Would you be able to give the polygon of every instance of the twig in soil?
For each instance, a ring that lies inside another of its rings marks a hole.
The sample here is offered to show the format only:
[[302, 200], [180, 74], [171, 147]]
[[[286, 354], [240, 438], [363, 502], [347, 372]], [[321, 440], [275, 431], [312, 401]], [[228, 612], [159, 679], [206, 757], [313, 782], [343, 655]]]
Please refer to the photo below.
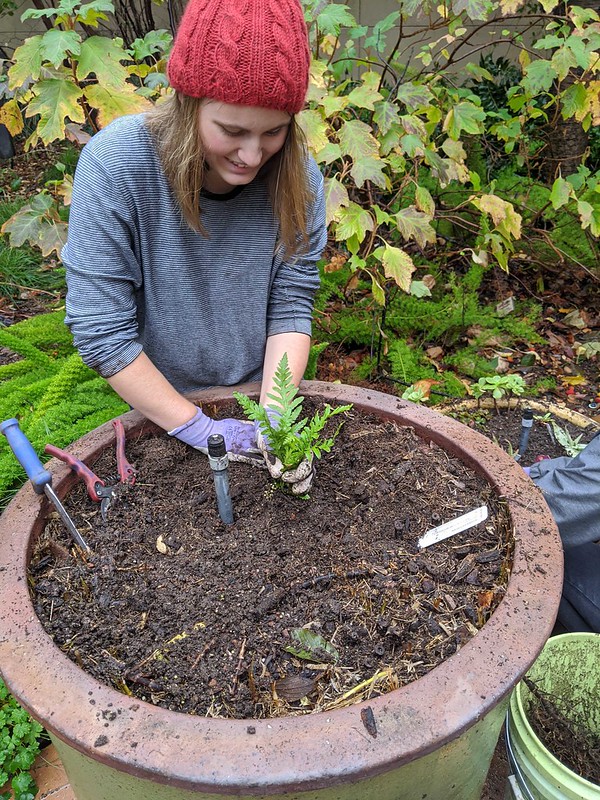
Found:
[[194, 670], [200, 661], [202, 659], [215, 643], [216, 639], [213, 638], [200, 650], [194, 661], [191, 666], [191, 669]]
[[232, 689], [231, 694], [232, 698], [236, 693], [238, 688], [240, 675], [242, 674], [243, 670], [243, 662], [245, 654], [247, 640], [248, 639], [244, 638], [239, 651], [236, 670]]
[[260, 618], [265, 614], [277, 607], [287, 595], [292, 595], [299, 591], [318, 585], [320, 583], [330, 583], [334, 580], [348, 580], [366, 577], [371, 577], [376, 573], [371, 570], [353, 570], [342, 574], [330, 573], [323, 575], [314, 577], [287, 587], [281, 588], [266, 597], [257, 606], [254, 613], [256, 617]]

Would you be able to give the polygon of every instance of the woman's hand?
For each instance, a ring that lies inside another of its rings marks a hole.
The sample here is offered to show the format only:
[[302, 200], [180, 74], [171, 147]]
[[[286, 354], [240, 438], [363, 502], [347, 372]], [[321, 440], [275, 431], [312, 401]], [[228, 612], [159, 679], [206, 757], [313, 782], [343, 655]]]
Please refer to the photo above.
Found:
[[190, 421], [168, 432], [172, 436], [206, 454], [208, 453], [208, 436], [215, 434], [222, 434], [227, 452], [230, 460], [250, 463], [259, 466], [265, 466], [264, 459], [257, 446], [254, 427], [252, 423], [233, 419], [215, 420], [203, 413], [199, 407], [197, 413]]
[[[256, 443], [264, 459], [265, 464], [272, 478], [290, 484], [292, 493], [296, 495], [303, 495], [309, 491], [313, 481], [315, 472], [313, 464], [313, 458], [305, 459], [293, 470], [284, 470], [283, 463], [272, 453], [267, 432], [262, 429], [260, 422], [256, 421], [254, 425]], [[277, 428], [278, 413], [267, 407], [266, 411], [272, 427]]]

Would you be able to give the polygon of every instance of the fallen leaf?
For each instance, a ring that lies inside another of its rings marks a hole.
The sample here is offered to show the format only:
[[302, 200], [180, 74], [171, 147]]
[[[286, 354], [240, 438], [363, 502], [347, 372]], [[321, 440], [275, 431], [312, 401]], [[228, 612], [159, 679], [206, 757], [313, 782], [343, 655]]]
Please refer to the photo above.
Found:
[[317, 686], [317, 679], [308, 677], [303, 675], [291, 675], [283, 678], [275, 683], [275, 689], [277, 696], [288, 702], [295, 702], [314, 692]]
[[439, 384], [439, 381], [432, 379], [424, 379], [417, 381], [413, 384], [413, 388], [418, 391], [419, 389], [423, 394], [423, 399], [429, 399], [432, 387]]
[[585, 377], [581, 375], [575, 375], [573, 376], [561, 376], [561, 382], [570, 386], [571, 387], [578, 385], [588, 384]]
[[490, 607], [492, 602], [494, 598], [494, 592], [489, 590], [479, 592], [477, 596], [478, 600], [479, 607], [482, 609], [486, 609]]
[[156, 543], [156, 549], [162, 554], [167, 554], [168, 552], [168, 548], [164, 541], [163, 536], [161, 535], [157, 538]]
[[444, 352], [442, 347], [434, 346], [427, 349], [426, 352], [429, 357], [434, 360], [440, 358]]
[[587, 322], [583, 319], [582, 314], [579, 310], [575, 310], [570, 312], [563, 318], [562, 322], [573, 327], [580, 329], [587, 327]]

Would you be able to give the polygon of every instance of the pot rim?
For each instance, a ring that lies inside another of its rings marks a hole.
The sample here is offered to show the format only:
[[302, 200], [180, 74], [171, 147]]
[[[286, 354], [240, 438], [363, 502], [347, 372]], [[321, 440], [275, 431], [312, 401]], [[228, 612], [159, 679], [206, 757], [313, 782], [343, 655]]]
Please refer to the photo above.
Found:
[[[309, 381], [301, 383], [302, 394], [329, 402], [351, 403], [360, 410], [413, 427], [417, 434], [440, 445], [487, 479], [507, 501], [515, 533], [514, 565], [505, 596], [486, 625], [456, 653], [420, 679], [385, 695], [328, 713], [260, 720], [225, 720], [192, 716], [163, 709], [127, 696], [95, 680], [67, 658], [44, 631], [34, 611], [27, 588], [26, 572], [31, 552], [30, 541], [41, 532], [49, 506], [46, 498], [35, 494], [29, 482], [17, 494], [0, 519], [0, 597], [0, 671], [15, 698], [55, 736], [82, 753], [116, 769], [151, 780], [195, 791], [264, 795], [321, 788], [373, 776], [421, 757], [454, 740], [504, 700], [538, 655], [552, 631], [562, 588], [562, 547], [556, 526], [542, 495], [513, 459], [481, 434], [440, 413], [384, 393], [358, 387]], [[78, 440], [69, 451], [92, 464], [115, 436], [110, 421]], [[206, 404], [230, 399], [234, 389], [256, 396], [258, 384], [247, 384], [237, 387], [214, 388], [192, 396]], [[77, 480], [66, 465], [54, 460], [51, 466], [54, 490], [62, 498]], [[128, 437], [159, 430], [133, 410], [121, 416]], [[369, 706], [374, 714], [377, 736], [370, 735], [361, 721], [361, 711]]]

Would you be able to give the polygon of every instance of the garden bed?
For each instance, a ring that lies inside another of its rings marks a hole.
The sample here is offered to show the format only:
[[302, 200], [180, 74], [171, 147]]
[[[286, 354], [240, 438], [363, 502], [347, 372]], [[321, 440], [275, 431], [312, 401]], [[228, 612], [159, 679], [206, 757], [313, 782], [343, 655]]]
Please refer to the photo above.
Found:
[[[110, 510], [106, 523], [80, 484], [65, 499], [66, 506], [94, 552], [90, 559], [72, 558], [69, 539], [59, 519], [51, 519], [39, 541], [30, 569], [35, 608], [46, 630], [72, 660], [102, 682], [160, 706], [193, 714], [239, 718], [268, 717], [331, 709], [381, 694], [418, 678], [450, 656], [479, 630], [502, 598], [510, 570], [511, 530], [505, 506], [487, 482], [450, 454], [416, 436], [412, 430], [354, 411], [344, 414], [345, 423], [332, 453], [322, 457], [309, 500], [293, 497], [275, 488], [266, 471], [235, 463], [229, 468], [235, 523], [226, 527], [218, 517], [207, 459], [176, 440], [161, 435], [128, 443], [128, 456], [138, 469], [138, 480]], [[429, 529], [485, 504], [491, 514], [486, 522], [421, 552], [416, 540]], [[105, 452], [94, 467], [101, 477], [115, 472], [114, 453]], [[313, 635], [307, 658], [301, 658], [295, 632], [301, 629]]]

